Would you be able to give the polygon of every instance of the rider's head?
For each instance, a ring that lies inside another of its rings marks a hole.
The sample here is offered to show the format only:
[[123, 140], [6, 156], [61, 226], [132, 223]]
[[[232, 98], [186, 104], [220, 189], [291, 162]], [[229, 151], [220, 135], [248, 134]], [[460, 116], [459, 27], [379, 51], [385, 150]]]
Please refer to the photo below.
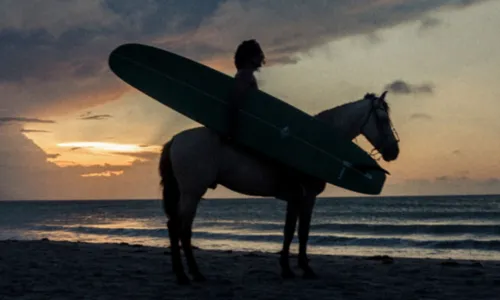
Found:
[[259, 44], [256, 40], [253, 39], [249, 40], [245, 40], [238, 46], [234, 56], [234, 64], [238, 70], [246, 68], [249, 68], [257, 70], [259, 68], [265, 63], [265, 56]]

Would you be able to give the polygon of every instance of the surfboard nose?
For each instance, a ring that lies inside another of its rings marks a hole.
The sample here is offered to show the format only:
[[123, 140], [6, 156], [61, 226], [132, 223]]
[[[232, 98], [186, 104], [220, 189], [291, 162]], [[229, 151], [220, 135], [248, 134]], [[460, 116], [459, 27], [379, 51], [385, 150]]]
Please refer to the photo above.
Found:
[[113, 72], [114, 70], [116, 65], [118, 61], [119, 60], [123, 57], [126, 52], [126, 50], [129, 46], [130, 48], [130, 44], [123, 44], [115, 48], [109, 53], [108, 58], [108, 65]]
[[120, 45], [111, 51], [108, 57], [108, 64], [112, 70], [116, 65], [118, 61], [127, 59], [130, 60], [140, 60], [140, 58], [144, 59], [145, 55], [144, 51], [147, 46], [136, 43], [126, 43]]
[[129, 54], [134, 52], [134, 50], [139, 51], [145, 47], [146, 46], [135, 43], [126, 43], [118, 46], [114, 49], [111, 51], [109, 56], [120, 55], [124, 55], [125, 53]]

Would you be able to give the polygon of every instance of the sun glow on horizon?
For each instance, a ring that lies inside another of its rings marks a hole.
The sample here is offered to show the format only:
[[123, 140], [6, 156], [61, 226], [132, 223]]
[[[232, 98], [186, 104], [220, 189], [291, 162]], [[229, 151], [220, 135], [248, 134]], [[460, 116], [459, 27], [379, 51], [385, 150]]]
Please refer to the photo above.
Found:
[[54, 148], [49, 152], [59, 152], [57, 158], [47, 159], [60, 167], [75, 166], [79, 165], [84, 166], [100, 165], [129, 166], [138, 161], [144, 162], [154, 158], [161, 150], [161, 146], [136, 144], [126, 144], [106, 142], [66, 142], [55, 144], [56, 148], [64, 148], [64, 151], [59, 151]]
[[118, 171], [106, 171], [98, 173], [90, 173], [79, 175], [82, 177], [104, 177], [119, 176], [123, 174], [125, 172], [122, 170]]
[[94, 149], [113, 152], [128, 152], [133, 153], [150, 151], [159, 147], [157, 146], [145, 146], [134, 144], [123, 144], [104, 142], [69, 142], [65, 143], [58, 143], [57, 146], [67, 148], [81, 148]]

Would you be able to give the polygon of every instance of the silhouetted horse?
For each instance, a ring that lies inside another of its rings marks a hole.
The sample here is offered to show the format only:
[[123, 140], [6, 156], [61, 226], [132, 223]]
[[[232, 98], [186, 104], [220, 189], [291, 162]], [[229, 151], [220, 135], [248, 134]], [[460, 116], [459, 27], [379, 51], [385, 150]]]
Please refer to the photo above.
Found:
[[[180, 132], [164, 145], [161, 155], [159, 167], [163, 189], [163, 206], [168, 219], [167, 224], [171, 247], [172, 267], [179, 283], [186, 284], [190, 281], [183, 269], [181, 258], [179, 240], [184, 251], [190, 273], [195, 281], [202, 281], [206, 279], [200, 272], [193, 254], [191, 242], [192, 226], [199, 201], [209, 188], [215, 188], [218, 183], [239, 193], [255, 196], [273, 197], [287, 202], [283, 247], [281, 253], [280, 262], [283, 278], [295, 277], [289, 265], [289, 250], [296, 226], [299, 219], [299, 248], [298, 263], [306, 278], [317, 277], [309, 265], [306, 251], [312, 213], [316, 198], [324, 190], [326, 182], [303, 175], [300, 184], [288, 184], [288, 178], [293, 178], [282, 174], [290, 174], [291, 169], [285, 169], [278, 164], [224, 142], [217, 133], [205, 127], [200, 127]], [[351, 140], [361, 134], [379, 151], [385, 161], [395, 160], [399, 154], [399, 140], [390, 120], [389, 107], [385, 99], [386, 91], [379, 97], [373, 94], [368, 94], [362, 99], [321, 112], [313, 117], [328, 123], [344, 138]]]

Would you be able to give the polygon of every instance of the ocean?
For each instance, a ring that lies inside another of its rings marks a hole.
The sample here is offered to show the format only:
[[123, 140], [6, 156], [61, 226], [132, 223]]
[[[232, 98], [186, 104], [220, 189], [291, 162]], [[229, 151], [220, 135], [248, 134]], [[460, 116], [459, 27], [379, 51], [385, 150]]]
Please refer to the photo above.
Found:
[[[319, 198], [314, 211], [309, 242], [309, 253], [341, 255], [384, 255], [408, 257], [479, 260], [500, 260], [500, 196], [428, 196], [424, 197], [375, 197]], [[160, 200], [100, 200], [96, 201], [0, 201], [0, 240], [13, 239], [17, 240], [40, 239], [75, 241], [98, 243], [126, 243], [165, 247], [169, 245], [168, 234]], [[193, 229], [193, 245], [205, 249], [278, 252], [281, 247], [286, 206], [284, 202], [273, 199], [207, 199], [200, 203]], [[292, 245], [292, 253], [297, 251], [298, 239], [296, 235]]]

